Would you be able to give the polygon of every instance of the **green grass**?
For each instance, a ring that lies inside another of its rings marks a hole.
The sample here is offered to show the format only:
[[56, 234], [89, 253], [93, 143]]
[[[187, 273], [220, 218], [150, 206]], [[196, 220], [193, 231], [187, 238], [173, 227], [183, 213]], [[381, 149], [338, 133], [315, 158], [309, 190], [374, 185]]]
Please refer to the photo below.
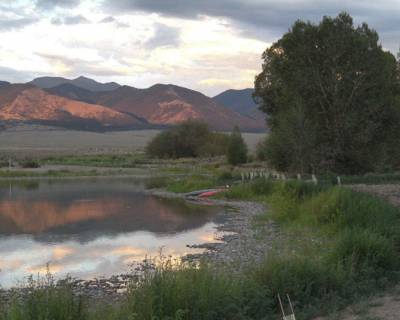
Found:
[[166, 191], [177, 193], [183, 193], [192, 191], [197, 190], [212, 188], [216, 186], [217, 182], [215, 178], [211, 176], [197, 175], [191, 175], [184, 178], [176, 178], [171, 180], [166, 187]]
[[146, 180], [145, 184], [147, 189], [162, 188], [170, 192], [177, 193], [184, 193], [199, 190], [213, 188], [226, 185], [232, 183], [236, 177], [229, 172], [221, 170], [213, 174], [203, 171], [200, 173], [191, 174], [187, 174], [179, 176], [154, 176]]
[[179, 265], [174, 267], [170, 260], [166, 260], [153, 272], [146, 272], [142, 282], [130, 285], [129, 293], [124, 298], [121, 303], [113, 304], [103, 301], [96, 303], [83, 297], [76, 297], [68, 280], [61, 286], [57, 285], [52, 281], [48, 282], [47, 277], [42, 281], [29, 282], [30, 293], [23, 299], [14, 299], [9, 306], [0, 306], [0, 320], [90, 320], [94, 319], [123, 320], [135, 319], [146, 320], [162, 319], [185, 320], [191, 320], [202, 319], [206, 320], [233, 319], [262, 319], [258, 316], [271, 314], [274, 302], [264, 295], [261, 287], [255, 282], [249, 285], [251, 280], [233, 276], [229, 273], [212, 269], [208, 265], [203, 265], [199, 268], [189, 265]]
[[30, 277], [27, 281], [26, 287], [29, 293], [21, 296], [16, 293], [8, 306], [0, 304], [0, 320], [61, 320], [78, 319], [76, 320], [87, 319], [87, 308], [84, 304], [83, 298], [74, 295], [72, 291], [71, 282], [68, 278], [61, 285], [57, 285], [54, 280], [51, 274], [47, 273], [44, 277], [37, 279]]
[[178, 177], [164, 176], [155, 176], [150, 178], [146, 180], [145, 184], [147, 189], [162, 188], [170, 192], [177, 193], [184, 193], [192, 191], [197, 190], [205, 189], [215, 187], [217, 183], [217, 179], [210, 176], [196, 174], [192, 175]]
[[[265, 201], [272, 207], [272, 218], [280, 224], [287, 237], [295, 241], [286, 241], [284, 248], [280, 248], [280, 254], [268, 260], [261, 269], [265, 279], [276, 284], [268, 284], [270, 288], [276, 287], [276, 292], [289, 292], [294, 297], [296, 305], [300, 306], [305, 315], [313, 313], [312, 304], [307, 306], [308, 301], [317, 301], [321, 305], [322, 301], [327, 298], [337, 302], [337, 306], [347, 303], [356, 297], [372, 293], [398, 281], [400, 266], [399, 252], [400, 238], [400, 211], [384, 200], [369, 195], [352, 191], [344, 187], [332, 187], [327, 184], [316, 186], [310, 183], [301, 183], [296, 181], [276, 182], [260, 180], [250, 184], [238, 185], [226, 194], [226, 198], [234, 198], [238, 193], [243, 198]], [[307, 281], [316, 287], [307, 287]], [[298, 278], [293, 278], [290, 274], [297, 274]]]
[[134, 153], [130, 154], [110, 154], [88, 155], [80, 155], [58, 156], [54, 156], [43, 159], [39, 162], [42, 164], [51, 165], [71, 165], [84, 166], [107, 167], [132, 168], [138, 165], [143, 164], [148, 162], [144, 154]]
[[60, 170], [56, 170], [40, 171], [33, 172], [35, 171], [12, 170], [0, 170], [0, 178], [15, 178], [38, 177], [52, 177], [56, 178], [69, 177], [89, 176], [108, 175], [115, 174], [115, 172], [102, 172], [100, 173], [96, 170], [71, 171], [69, 170], [64, 169]]

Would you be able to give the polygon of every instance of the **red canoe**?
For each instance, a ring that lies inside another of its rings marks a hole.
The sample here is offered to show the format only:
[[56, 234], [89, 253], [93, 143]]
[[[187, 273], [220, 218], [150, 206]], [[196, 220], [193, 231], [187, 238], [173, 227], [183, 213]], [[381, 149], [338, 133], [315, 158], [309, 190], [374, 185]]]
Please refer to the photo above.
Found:
[[218, 189], [220, 190], [214, 190], [205, 192], [198, 195], [198, 197], [202, 198], [209, 197], [222, 192], [226, 190], [223, 189]]

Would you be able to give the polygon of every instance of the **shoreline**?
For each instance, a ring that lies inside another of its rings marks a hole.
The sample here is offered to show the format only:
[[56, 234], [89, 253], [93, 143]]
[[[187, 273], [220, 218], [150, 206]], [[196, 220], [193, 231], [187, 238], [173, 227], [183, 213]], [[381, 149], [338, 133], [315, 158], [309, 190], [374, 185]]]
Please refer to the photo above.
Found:
[[[181, 257], [182, 263], [197, 263], [204, 260], [212, 265], [225, 267], [234, 272], [239, 272], [265, 259], [265, 254], [270, 250], [273, 243], [280, 235], [276, 224], [270, 221], [257, 228], [254, 225], [254, 218], [258, 215], [265, 213], [268, 209], [261, 203], [256, 202], [209, 199], [185, 198], [183, 194], [179, 194], [157, 189], [150, 189], [143, 192], [159, 197], [181, 199], [198, 204], [225, 207], [226, 209], [217, 215], [223, 222], [216, 227], [214, 237], [212, 242], [185, 244], [189, 248], [205, 250], [200, 253], [187, 254]], [[150, 260], [138, 261], [131, 273], [117, 274], [107, 278], [100, 277], [86, 280], [73, 277], [69, 283], [76, 294], [95, 300], [105, 298], [111, 301], [117, 301], [123, 298], [128, 289], [129, 283], [138, 281], [145, 267], [154, 267]], [[23, 295], [30, 290], [24, 287], [15, 287], [7, 289], [0, 289], [0, 301], [7, 302], [15, 296]], [[260, 241], [260, 234], [264, 235]]]

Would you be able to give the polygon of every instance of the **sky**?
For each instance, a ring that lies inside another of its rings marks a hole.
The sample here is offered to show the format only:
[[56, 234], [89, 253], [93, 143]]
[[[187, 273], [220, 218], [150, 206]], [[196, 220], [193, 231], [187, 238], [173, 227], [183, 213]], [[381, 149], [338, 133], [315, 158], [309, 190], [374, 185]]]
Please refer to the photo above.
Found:
[[241, 89], [253, 86], [255, 75], [260, 72], [262, 63], [261, 56], [264, 50], [283, 35], [298, 18], [317, 22], [325, 15], [335, 16], [342, 11], [348, 11], [353, 17], [356, 24], [366, 22], [379, 33], [383, 47], [396, 55], [400, 44], [400, 0], [382, 0], [378, 1], [362, 0], [156, 0], [0, 0], [0, 79], [12, 82], [25, 82], [40, 76], [59, 76], [74, 78], [82, 75], [104, 82], [114, 81], [140, 88], [148, 87], [156, 83], [171, 83], [200, 91], [211, 97], [227, 89]]

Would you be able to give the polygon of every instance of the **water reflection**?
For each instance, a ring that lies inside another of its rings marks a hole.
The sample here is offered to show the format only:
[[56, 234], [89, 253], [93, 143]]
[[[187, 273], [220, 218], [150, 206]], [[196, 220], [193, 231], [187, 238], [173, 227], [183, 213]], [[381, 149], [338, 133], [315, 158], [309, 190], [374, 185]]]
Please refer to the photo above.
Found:
[[213, 238], [216, 223], [215, 219], [216, 213], [222, 209], [188, 204], [183, 201], [160, 198], [144, 194], [142, 183], [132, 180], [92, 179], [72, 181], [43, 181], [39, 183], [26, 185], [14, 182], [8, 185], [0, 184], [0, 284], [7, 286], [14, 284], [16, 279], [20, 279], [28, 273], [36, 273], [44, 270], [46, 262], [50, 262], [51, 270], [62, 276], [66, 274], [84, 278], [96, 276], [105, 276], [126, 271], [129, 263], [142, 259], [147, 255], [156, 255], [160, 247], [164, 247], [164, 253], [173, 256], [187, 253], [186, 244], [200, 243]]

